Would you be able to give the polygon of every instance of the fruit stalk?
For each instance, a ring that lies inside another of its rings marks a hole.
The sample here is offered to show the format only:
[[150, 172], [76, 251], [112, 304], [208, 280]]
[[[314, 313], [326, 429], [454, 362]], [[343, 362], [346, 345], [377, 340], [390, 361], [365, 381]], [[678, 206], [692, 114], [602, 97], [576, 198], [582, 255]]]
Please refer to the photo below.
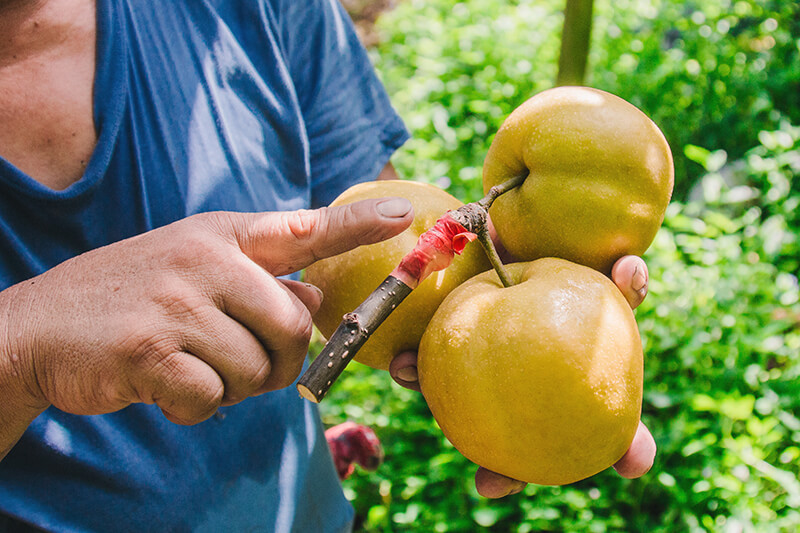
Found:
[[488, 258], [504, 287], [511, 287], [514, 283], [505, 268], [491, 239], [488, 228], [488, 211], [495, 199], [506, 192], [520, 185], [527, 178], [528, 172], [517, 176], [490, 188], [485, 197], [473, 204], [468, 204], [470, 211], [474, 213], [471, 220], [466, 220], [462, 223], [467, 227], [472, 227]]
[[449, 266], [455, 254], [460, 254], [468, 242], [478, 238], [504, 285], [510, 286], [511, 282], [489, 236], [488, 227], [488, 209], [497, 197], [522, 183], [526, 176], [519, 176], [491, 188], [488, 194], [477, 202], [466, 204], [454, 211], [449, 211], [439, 219], [435, 225], [420, 237], [414, 249], [402, 259], [397, 268], [353, 312], [345, 314], [342, 321], [330, 338], [321, 352], [298, 381], [297, 388], [301, 396], [315, 403], [319, 403], [340, 374], [371, 335], [409, 294], [431, 273]]

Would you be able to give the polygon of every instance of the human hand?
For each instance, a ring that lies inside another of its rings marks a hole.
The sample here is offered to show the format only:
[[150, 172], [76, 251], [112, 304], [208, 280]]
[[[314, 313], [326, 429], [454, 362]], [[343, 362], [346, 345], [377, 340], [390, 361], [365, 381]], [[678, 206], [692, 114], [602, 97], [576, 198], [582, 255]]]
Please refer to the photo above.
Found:
[[[632, 308], [636, 308], [643, 300], [647, 293], [648, 271], [645, 263], [641, 258], [634, 256], [625, 256], [617, 261], [612, 270], [612, 278]], [[655, 441], [646, 426], [640, 422], [630, 447], [623, 457], [614, 465], [615, 470], [624, 478], [634, 478], [641, 477], [652, 467], [656, 450]], [[480, 467], [475, 476], [476, 487], [480, 495], [490, 498], [498, 498], [520, 492], [527, 484]], [[417, 372], [417, 354], [413, 352], [403, 352], [395, 357], [390, 365], [389, 371], [395, 381], [403, 387], [420, 391]]]
[[[251, 214], [219, 212], [198, 215], [75, 257], [38, 276], [0, 292], [0, 385], [14, 382], [17, 396], [28, 395], [17, 403], [42, 407], [51, 404], [71, 414], [111, 413], [135, 402], [156, 403], [170, 421], [182, 424], [198, 423], [212, 415], [219, 406], [234, 404], [251, 396], [289, 386], [302, 368], [312, 329], [311, 317], [321, 304], [321, 292], [311, 285], [277, 278], [303, 268], [315, 260], [393, 236], [408, 227], [414, 216], [409, 201], [401, 199], [382, 199], [311, 211]], [[11, 415], [7, 409], [0, 408], [0, 422]]]

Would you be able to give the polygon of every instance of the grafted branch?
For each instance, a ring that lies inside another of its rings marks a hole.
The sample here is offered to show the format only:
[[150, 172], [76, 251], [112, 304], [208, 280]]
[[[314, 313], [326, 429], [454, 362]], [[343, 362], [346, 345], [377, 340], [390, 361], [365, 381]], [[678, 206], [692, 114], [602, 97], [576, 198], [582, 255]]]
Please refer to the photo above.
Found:
[[492, 188], [486, 196], [477, 202], [466, 204], [458, 209], [447, 213], [430, 229], [420, 237], [414, 249], [404, 257], [400, 264], [353, 312], [347, 313], [319, 355], [299, 380], [296, 388], [304, 398], [316, 403], [320, 401], [353, 357], [374, 332], [423, 279], [436, 270], [441, 270], [449, 266], [455, 254], [460, 254], [467, 241], [478, 238], [504, 285], [510, 287], [511, 281], [490, 238], [488, 230], [488, 210], [496, 198], [522, 183], [526, 176], [519, 176]]
[[324, 348], [301, 378], [297, 386], [301, 396], [316, 403], [322, 399], [332, 384], [375, 330], [413, 289], [390, 274], [384, 281], [355, 311], [345, 314], [342, 321], [326, 344]]

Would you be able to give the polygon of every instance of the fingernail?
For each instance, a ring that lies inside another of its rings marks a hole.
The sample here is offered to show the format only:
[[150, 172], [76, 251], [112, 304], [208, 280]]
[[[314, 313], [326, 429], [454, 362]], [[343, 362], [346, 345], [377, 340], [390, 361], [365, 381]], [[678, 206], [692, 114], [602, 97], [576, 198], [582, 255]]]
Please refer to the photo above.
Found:
[[412, 208], [411, 202], [404, 198], [393, 198], [381, 202], [377, 204], [376, 208], [379, 214], [385, 217], [392, 218], [400, 218], [406, 215]]
[[397, 371], [397, 377], [402, 380], [406, 382], [414, 382], [418, 381], [418, 372], [416, 366], [411, 366], [407, 367], [403, 367]]
[[512, 488], [508, 495], [512, 495], [520, 493], [527, 485], [527, 483], [523, 482], [519, 482], [516, 486]]
[[647, 277], [644, 271], [637, 265], [635, 269], [634, 273], [632, 277], [631, 286], [634, 291], [638, 292], [645, 288], [647, 284]]
[[306, 307], [313, 317], [319, 310], [321, 308], [324, 297], [322, 290], [318, 287], [312, 284], [304, 283], [306, 287], [313, 290], [313, 292], [317, 294], [317, 299], [315, 303], [313, 300], [306, 302]]
[[318, 292], [320, 302], [323, 300], [324, 296], [322, 290], [318, 287], [314, 285], [309, 283], [305, 283], [305, 284], [308, 288], [313, 289], [317, 294]]

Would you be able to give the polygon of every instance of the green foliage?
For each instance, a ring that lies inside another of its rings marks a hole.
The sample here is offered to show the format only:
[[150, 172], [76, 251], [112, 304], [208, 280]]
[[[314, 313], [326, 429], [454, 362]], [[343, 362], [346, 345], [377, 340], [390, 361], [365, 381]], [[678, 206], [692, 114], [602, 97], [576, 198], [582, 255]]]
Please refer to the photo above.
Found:
[[676, 195], [683, 199], [702, 170], [689, 164], [680, 155], [683, 145], [692, 144], [712, 149], [724, 149], [732, 159], [739, 159], [753, 144], [753, 134], [759, 131], [777, 129], [782, 117], [800, 124], [800, 3], [780, 0], [738, 0], [682, 1], [621, 0], [602, 4], [595, 22], [595, 44], [591, 61], [595, 68], [591, 84], [617, 94], [641, 108], [662, 128], [676, 155]]
[[[783, 0], [720, 0], [687, 2], [683, 0], [618, 0], [614, 2], [595, 2], [593, 36], [587, 83], [621, 96], [639, 107], [661, 127], [674, 151], [676, 170], [676, 197], [683, 200], [703, 170], [682, 157], [682, 147], [688, 144], [726, 151], [731, 159], [739, 159], [754, 143], [754, 132], [777, 129], [783, 119], [800, 124], [800, 4]], [[480, 172], [492, 136], [505, 117], [524, 100], [555, 84], [564, 0], [464, 0], [406, 0], [379, 21], [384, 40], [374, 52], [376, 66], [383, 76], [395, 104], [414, 135], [395, 161], [404, 176], [441, 185], [467, 201], [481, 197]]]
[[[618, 0], [613, 3], [597, 3], [590, 84], [617, 93], [645, 110], [664, 129], [675, 154], [679, 194], [646, 258], [650, 269], [649, 296], [636, 312], [646, 352], [643, 417], [660, 447], [652, 472], [638, 480], [624, 480], [611, 470], [566, 487], [528, 486], [522, 494], [491, 502], [476, 495], [472, 478], [476, 469], [445, 440], [419, 394], [395, 386], [387, 374], [351, 364], [321, 407], [328, 425], [350, 419], [373, 426], [385, 445], [387, 461], [376, 473], [357, 472], [344, 486], [357, 511], [359, 531], [509, 531], [783, 532], [800, 530], [800, 292], [797, 275], [800, 264], [800, 83], [800, 11], [796, 2], [757, 0], [690, 2], [672, 0]], [[553, 85], [563, 2], [530, 0], [499, 2], [488, 0], [407, 0], [381, 20], [384, 42], [372, 53], [394, 101], [415, 136], [396, 161], [404, 175], [440, 185], [465, 201], [481, 197], [480, 168], [492, 135], [507, 114], [529, 96]]]
[[757, 132], [759, 145], [747, 152], [744, 159], [726, 166], [727, 154], [722, 150], [711, 152], [693, 145], [686, 145], [685, 152], [687, 157], [703, 166], [707, 172], [700, 180], [697, 188], [698, 196], [706, 205], [723, 208], [729, 213], [740, 216], [747, 214], [748, 226], [746, 243], [752, 246], [752, 242], [762, 242], [762, 259], [774, 264], [784, 271], [797, 273], [800, 268], [800, 242], [797, 237], [800, 226], [800, 215], [797, 208], [800, 203], [800, 128], [783, 122], [779, 130]]
[[394, 160], [402, 175], [441, 186], [465, 201], [475, 200], [482, 196], [481, 175], [482, 163], [492, 137], [506, 116], [522, 102], [537, 92], [552, 87], [558, 64], [559, 41], [552, 29], [562, 25], [563, 16], [559, 2], [472, 0], [468, 2], [407, 0], [379, 21], [386, 40], [374, 52], [377, 66], [398, 109], [412, 133], [412, 138]]
[[800, 334], [797, 330], [798, 302], [797, 279], [765, 261], [764, 241], [749, 231], [757, 214], [753, 209], [735, 220], [718, 211], [702, 211], [696, 206], [672, 205], [663, 230], [648, 255], [651, 272], [650, 297], [636, 313], [647, 352], [644, 412], [660, 448], [655, 474], [661, 485], [655, 498], [649, 498], [645, 513], [656, 523], [682, 524], [681, 530], [724, 530], [723, 526], [750, 531], [790, 530], [800, 526], [800, 481], [796, 456], [800, 439], [800, 421], [794, 416], [800, 406], [800, 359]]
[[[655, 242], [646, 256], [651, 273], [650, 295], [636, 313], [646, 350], [644, 417], [660, 448], [653, 471], [640, 480], [628, 481], [609, 471], [567, 487], [528, 486], [522, 495], [489, 502], [476, 494], [471, 480], [475, 470], [442, 436], [419, 394], [395, 386], [387, 375], [361, 366], [348, 370], [323, 406], [328, 424], [354, 418], [375, 427], [386, 447], [387, 463], [376, 473], [358, 473], [345, 484], [367, 531], [663, 531], [791, 531], [800, 528], [800, 320], [800, 290], [796, 276], [776, 265], [792, 266], [796, 260], [796, 229], [793, 208], [797, 201], [797, 187], [787, 188], [774, 172], [793, 182], [800, 176], [798, 130], [787, 125], [781, 130], [758, 135], [763, 142], [731, 166], [749, 185], [730, 185], [720, 177], [725, 172], [723, 154], [694, 148], [686, 151], [710, 170], [701, 181], [705, 199], [689, 204], [673, 203]], [[755, 199], [751, 188], [768, 181], [783, 194], [774, 193]], [[776, 247], [776, 227], [790, 227], [777, 240], [783, 244]], [[785, 132], [793, 141], [773, 142]]]

